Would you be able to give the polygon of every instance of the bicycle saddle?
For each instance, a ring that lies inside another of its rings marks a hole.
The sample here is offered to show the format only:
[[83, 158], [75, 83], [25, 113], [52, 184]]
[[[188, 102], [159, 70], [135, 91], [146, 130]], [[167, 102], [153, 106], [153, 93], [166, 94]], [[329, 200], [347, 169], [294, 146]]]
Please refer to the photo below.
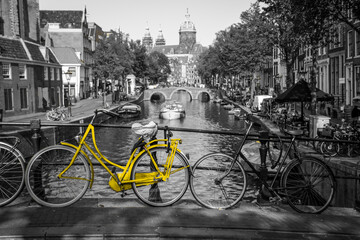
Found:
[[284, 132], [293, 136], [299, 136], [303, 135], [304, 131], [302, 130], [289, 130], [285, 129]]
[[144, 137], [148, 137], [150, 138], [156, 135], [158, 130], [157, 125], [155, 122], [152, 121], [145, 125], [143, 125], [139, 123], [134, 123], [131, 128], [134, 133], [138, 135], [140, 135]]

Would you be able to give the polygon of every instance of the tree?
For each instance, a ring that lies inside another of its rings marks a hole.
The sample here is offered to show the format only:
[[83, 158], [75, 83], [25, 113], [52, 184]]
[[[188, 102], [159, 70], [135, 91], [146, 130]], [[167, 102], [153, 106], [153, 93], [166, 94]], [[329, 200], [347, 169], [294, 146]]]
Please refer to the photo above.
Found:
[[123, 33], [113, 31], [111, 35], [100, 43], [95, 52], [93, 57], [94, 61], [93, 73], [96, 78], [103, 80], [124, 80], [128, 74], [133, 72], [132, 65], [133, 67], [135, 57], [131, 51], [128, 40]]
[[312, 92], [312, 99], [311, 110], [312, 114], [316, 114], [316, 85], [317, 57], [318, 48], [325, 46], [332, 41], [334, 35], [336, 34], [334, 26], [339, 23], [343, 22], [359, 32], [359, 30], [354, 24], [348, 13], [351, 9], [358, 17], [360, 14], [360, 0], [350, 0], [348, 1], [334, 0], [258, 0], [266, 4], [265, 12], [269, 13], [269, 18], [275, 20], [281, 20], [277, 23], [284, 22], [291, 28], [286, 32], [279, 31], [279, 36], [280, 42], [283, 37], [287, 38], [287, 34], [291, 34], [298, 39], [298, 43], [311, 48], [312, 58], [312, 65], [310, 73], [310, 84]]
[[134, 62], [132, 68], [134, 75], [138, 78], [144, 78], [149, 76], [149, 56], [147, 55], [145, 46], [141, 45], [140, 40], [136, 40], [138, 41], [130, 41], [130, 49], [132, 52], [134, 56]]
[[150, 53], [149, 58], [149, 78], [152, 83], [155, 84], [162, 82], [166, 84], [167, 83], [167, 79], [171, 71], [168, 58], [162, 53], [158, 52], [159, 51], [155, 51]]
[[199, 73], [202, 77], [219, 76], [221, 79], [228, 78], [232, 79], [244, 72], [253, 72], [259, 69], [262, 64], [268, 62], [272, 55], [272, 46], [270, 41], [269, 43], [269, 36], [273, 34], [272, 32], [274, 28], [271, 22], [264, 21], [261, 15], [261, 10], [258, 3], [252, 5], [250, 9], [242, 13], [240, 17], [240, 22], [232, 25], [226, 29], [218, 32], [213, 46], [211, 47], [200, 56]]

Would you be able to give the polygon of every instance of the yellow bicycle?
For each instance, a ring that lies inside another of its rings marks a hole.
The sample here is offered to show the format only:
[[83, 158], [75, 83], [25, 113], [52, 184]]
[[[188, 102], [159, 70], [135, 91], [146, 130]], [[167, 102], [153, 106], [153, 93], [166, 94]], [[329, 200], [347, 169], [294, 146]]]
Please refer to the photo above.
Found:
[[[89, 156], [93, 156], [110, 175], [109, 185], [115, 192], [123, 192], [132, 188], [138, 199], [151, 206], [168, 206], [174, 204], [185, 194], [189, 183], [190, 167], [187, 157], [177, 148], [182, 139], [172, 139], [172, 132], [165, 127], [165, 139], [155, 139], [157, 131], [157, 125], [152, 122], [144, 126], [138, 123], [132, 125], [132, 130], [141, 136], [134, 146], [131, 155], [125, 166], [117, 164], [109, 160], [102, 154], [97, 146], [95, 138], [95, 128], [93, 124], [95, 118], [99, 112], [111, 115], [115, 114], [107, 110], [96, 110], [83, 136], [78, 139], [78, 146], [63, 141], [58, 145], [46, 147], [35, 154], [29, 162], [25, 174], [25, 183], [32, 198], [41, 205], [51, 207], [63, 207], [71, 205], [83, 197], [89, 186], [92, 187], [94, 180], [94, 167]], [[89, 146], [86, 140], [90, 133], [92, 135], [93, 147]], [[108, 165], [114, 166], [111, 171]], [[117, 174], [116, 170], [122, 171]]]

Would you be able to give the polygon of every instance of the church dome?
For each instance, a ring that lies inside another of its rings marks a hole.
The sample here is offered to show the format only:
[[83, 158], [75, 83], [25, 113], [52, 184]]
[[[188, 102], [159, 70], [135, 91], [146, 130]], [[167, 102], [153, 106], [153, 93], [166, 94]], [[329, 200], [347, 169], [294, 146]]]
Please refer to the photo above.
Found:
[[155, 45], [165, 45], [165, 43], [166, 43], [161, 29], [159, 29], [159, 31], [156, 41]]
[[187, 12], [186, 16], [185, 14], [186, 19], [181, 25], [179, 31], [180, 32], [196, 32], [196, 30], [195, 26], [191, 20], [190, 22], [190, 14]]
[[150, 31], [148, 26], [145, 30], [144, 38], [151, 38], [151, 36]]
[[150, 31], [148, 27], [147, 27], [143, 38], [142, 41], [143, 39], [143, 44], [148, 47], [150, 48], [152, 46], [153, 42], [153, 40], [150, 34]]

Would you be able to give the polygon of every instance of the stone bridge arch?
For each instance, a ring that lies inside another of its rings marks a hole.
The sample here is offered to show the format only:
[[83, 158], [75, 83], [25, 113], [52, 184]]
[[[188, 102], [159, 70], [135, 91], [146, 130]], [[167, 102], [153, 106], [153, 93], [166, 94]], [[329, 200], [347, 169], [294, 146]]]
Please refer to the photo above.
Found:
[[185, 91], [189, 94], [191, 99], [190, 100], [191, 102], [194, 98], [193, 94], [189, 89], [185, 88], [176, 88], [178, 89], [174, 89], [171, 93], [169, 98], [172, 99], [172, 97], [176, 92], [181, 91]]
[[171, 98], [176, 92], [181, 91], [186, 91], [190, 96], [191, 100], [197, 100], [199, 99], [201, 94], [205, 93], [209, 95], [210, 100], [212, 100], [214, 96], [212, 94], [210, 90], [210, 89], [205, 88], [185, 87], [172, 87], [168, 88], [163, 88], [149, 89], [145, 90], [144, 95], [144, 100], [147, 101], [151, 100], [152, 96], [155, 94], [160, 94], [158, 95], [164, 96], [165, 100], [170, 100]]

